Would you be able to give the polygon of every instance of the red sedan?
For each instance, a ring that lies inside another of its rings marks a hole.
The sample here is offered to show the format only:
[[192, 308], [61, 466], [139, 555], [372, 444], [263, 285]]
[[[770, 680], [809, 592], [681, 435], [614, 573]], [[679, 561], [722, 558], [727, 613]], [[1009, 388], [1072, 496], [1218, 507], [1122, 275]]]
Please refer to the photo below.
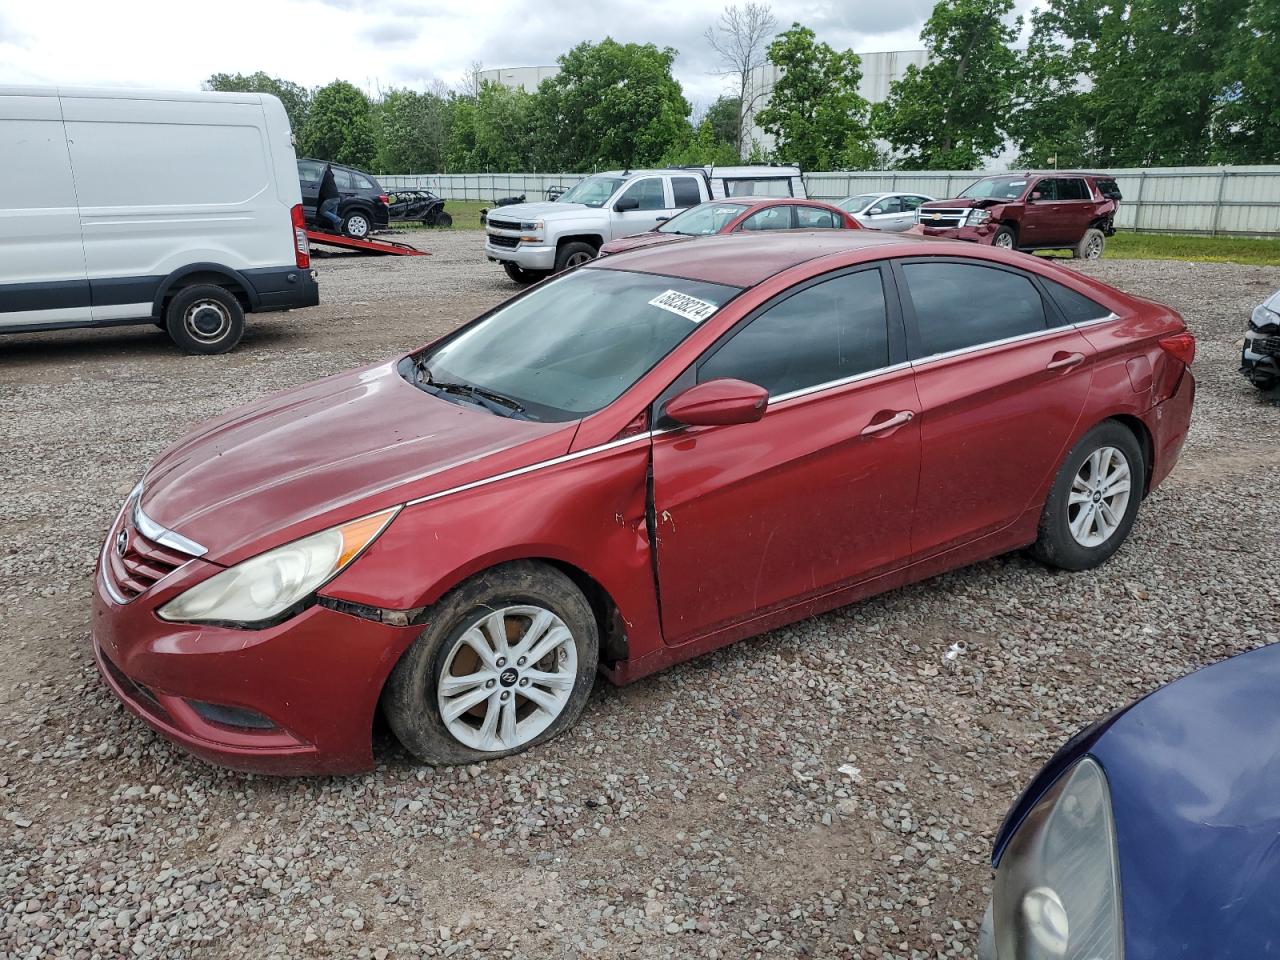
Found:
[[93, 642], [103, 677], [129, 709], [198, 756], [245, 769], [282, 772], [354, 772], [372, 765], [371, 727], [380, 708], [407, 750], [429, 763], [464, 763], [519, 751], [563, 732], [581, 712], [597, 672], [619, 685], [739, 639], [978, 560], [1026, 547], [1047, 564], [1078, 571], [1104, 562], [1126, 539], [1143, 497], [1174, 468], [1192, 414], [1194, 341], [1177, 313], [1047, 262], [976, 245], [849, 231], [716, 237], [604, 258], [534, 287], [434, 343], [392, 360], [317, 381], [228, 413], [176, 444], [150, 467], [110, 528], [95, 579]]
[[689, 240], [697, 237], [744, 232], [803, 229], [861, 229], [860, 225], [851, 215], [837, 207], [817, 201], [788, 198], [767, 198], [756, 200], [744, 198], [707, 201], [686, 210], [646, 232], [608, 242], [600, 248], [599, 256], [616, 254], [659, 244]]

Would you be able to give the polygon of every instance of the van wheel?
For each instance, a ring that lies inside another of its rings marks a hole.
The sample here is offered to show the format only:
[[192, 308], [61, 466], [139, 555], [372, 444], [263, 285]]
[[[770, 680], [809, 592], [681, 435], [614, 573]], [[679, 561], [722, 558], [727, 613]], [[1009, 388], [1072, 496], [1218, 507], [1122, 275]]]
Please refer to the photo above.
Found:
[[548, 276], [548, 271], [531, 270], [523, 268], [514, 263], [504, 262], [503, 267], [509, 278], [515, 282], [525, 285], [529, 285], [537, 282]]
[[1102, 231], [1095, 228], [1088, 229], [1079, 242], [1072, 250], [1072, 255], [1074, 259], [1096, 260], [1102, 257], [1105, 247], [1105, 237]]
[[588, 243], [582, 242], [570, 242], [561, 246], [557, 253], [555, 264], [555, 272], [559, 272], [576, 267], [593, 259], [597, 256], [597, 249]]
[[591, 606], [576, 585], [560, 571], [540, 563], [519, 560], [483, 572], [455, 588], [432, 608], [426, 628], [393, 669], [382, 695], [383, 712], [400, 743], [417, 758], [431, 764], [462, 764], [514, 754], [559, 735], [576, 721], [590, 694], [598, 662], [598, 629]]
[[244, 312], [237, 298], [225, 288], [210, 284], [199, 284], [182, 289], [171, 300], [166, 311], [165, 326], [172, 340], [187, 354], [208, 355], [228, 352], [240, 342], [244, 329]]
[[345, 235], [354, 239], [366, 239], [371, 231], [371, 226], [368, 218], [363, 212], [354, 212], [345, 217], [342, 223], [342, 231]]

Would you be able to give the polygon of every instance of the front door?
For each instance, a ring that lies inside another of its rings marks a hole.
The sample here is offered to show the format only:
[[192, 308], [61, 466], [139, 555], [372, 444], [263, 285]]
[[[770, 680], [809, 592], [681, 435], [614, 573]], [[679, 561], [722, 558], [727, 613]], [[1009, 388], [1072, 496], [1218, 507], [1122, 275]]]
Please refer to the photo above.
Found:
[[911, 374], [889, 325], [900, 323], [895, 301], [887, 299], [880, 267], [870, 267], [825, 278], [777, 298], [707, 351], [688, 383], [731, 377], [762, 385], [771, 392], [769, 408], [760, 422], [728, 426], [686, 427], [655, 435], [653, 446], [653, 487], [658, 575], [665, 639], [674, 645], [905, 564], [919, 467], [918, 402]]
[[619, 211], [615, 209], [611, 217], [611, 231], [613, 239], [639, 234], [653, 229], [658, 223], [660, 218], [671, 216], [674, 211], [667, 200], [664, 179], [659, 176], [641, 178], [628, 185], [615, 201], [615, 205], [628, 201], [635, 201], [639, 204], [631, 209]]
[[1095, 349], [1071, 326], [1052, 327], [1038, 284], [1023, 272], [1000, 267], [930, 258], [902, 263], [909, 347], [920, 397], [921, 461], [920, 488], [912, 537], [913, 552], [919, 560], [1007, 527], [1039, 504], [1033, 502], [1037, 490], [1060, 466], [1085, 405], [1093, 377]]

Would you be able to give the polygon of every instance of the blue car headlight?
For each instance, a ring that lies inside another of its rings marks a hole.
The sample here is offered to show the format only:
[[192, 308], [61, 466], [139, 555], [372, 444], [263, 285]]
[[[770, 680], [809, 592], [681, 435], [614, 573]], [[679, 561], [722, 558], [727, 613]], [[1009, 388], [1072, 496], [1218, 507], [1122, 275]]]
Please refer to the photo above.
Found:
[[1114, 823], [1107, 781], [1101, 767], [1087, 756], [1056, 782], [1024, 819], [1003, 853], [995, 880], [993, 906], [996, 953], [1000, 960], [1123, 960], [1123, 944], [1120, 894]]

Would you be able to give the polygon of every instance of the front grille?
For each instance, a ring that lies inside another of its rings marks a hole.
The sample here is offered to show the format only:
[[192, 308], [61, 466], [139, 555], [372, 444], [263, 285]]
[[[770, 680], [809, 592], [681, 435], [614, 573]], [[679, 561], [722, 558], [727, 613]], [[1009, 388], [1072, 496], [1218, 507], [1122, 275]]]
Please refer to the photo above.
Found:
[[940, 209], [922, 208], [919, 212], [919, 223], [924, 226], [935, 227], [957, 227], [963, 223], [969, 212], [967, 209]]
[[489, 216], [487, 219], [487, 225], [496, 229], [517, 231], [522, 230], [521, 223], [499, 219]]
[[1264, 355], [1280, 357], [1280, 334], [1271, 336], [1255, 336], [1246, 340], [1246, 344], [1251, 351]]
[[130, 509], [110, 534], [105, 551], [104, 576], [119, 595], [126, 600], [133, 600], [165, 576], [192, 559], [190, 555], [151, 540], [143, 535], [134, 524]]
[[519, 243], [519, 239], [515, 237], [508, 237], [489, 234], [489, 241], [493, 246], [498, 247], [513, 249], [517, 247]]

